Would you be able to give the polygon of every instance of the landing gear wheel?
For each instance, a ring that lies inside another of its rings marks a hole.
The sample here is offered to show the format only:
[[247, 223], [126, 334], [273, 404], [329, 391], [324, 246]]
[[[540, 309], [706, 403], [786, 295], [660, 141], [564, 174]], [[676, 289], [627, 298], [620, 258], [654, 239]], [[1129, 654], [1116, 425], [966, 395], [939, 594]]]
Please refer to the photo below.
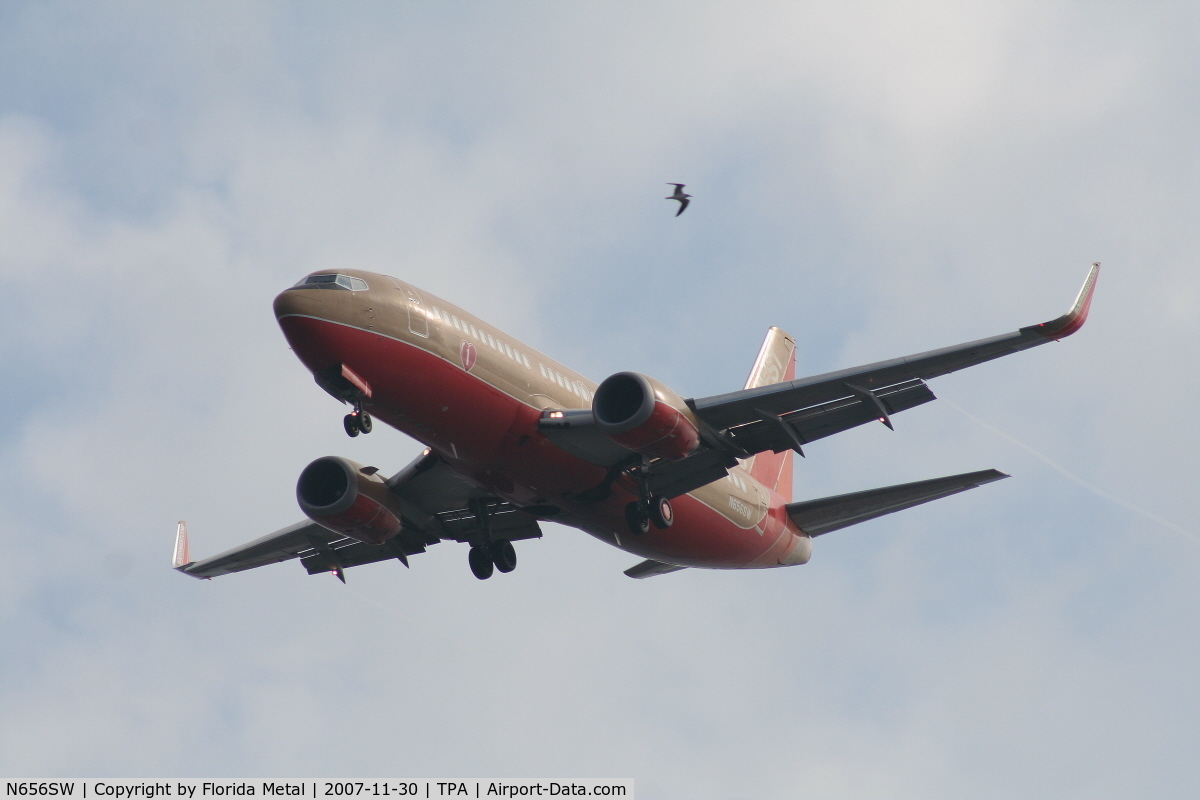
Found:
[[358, 415], [358, 426], [362, 434], [369, 434], [373, 428], [373, 424], [371, 416], [366, 411], [361, 411]]
[[486, 547], [477, 546], [471, 548], [469, 554], [469, 563], [472, 573], [480, 580], [485, 580], [491, 577], [493, 573], [494, 565], [491, 554]]
[[344, 426], [346, 433], [351, 437], [355, 437], [360, 434], [359, 419], [355, 414], [347, 414], [344, 418]]
[[496, 569], [503, 573], [507, 573], [511, 572], [515, 569], [517, 562], [517, 558], [515, 549], [509, 540], [496, 542], [491, 545], [491, 557]]
[[674, 520], [673, 508], [668, 498], [659, 496], [661, 497], [652, 498], [649, 510], [649, 518], [658, 529], [667, 529], [673, 524]]
[[631, 502], [626, 507], [625, 512], [625, 516], [627, 524], [631, 533], [635, 535], [644, 535], [649, 531], [651, 522], [648, 512], [644, 510], [641, 504], [637, 502]]

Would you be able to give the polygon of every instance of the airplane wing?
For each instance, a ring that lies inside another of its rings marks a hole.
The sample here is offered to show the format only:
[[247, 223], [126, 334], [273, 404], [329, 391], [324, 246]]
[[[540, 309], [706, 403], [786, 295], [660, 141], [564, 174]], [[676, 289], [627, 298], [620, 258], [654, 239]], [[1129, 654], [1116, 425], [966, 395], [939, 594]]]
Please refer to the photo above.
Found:
[[403, 511], [402, 531], [383, 545], [372, 545], [339, 534], [311, 521], [303, 521], [201, 561], [190, 562], [186, 523], [180, 522], [175, 549], [174, 568], [196, 578], [208, 578], [298, 558], [309, 573], [332, 572], [344, 581], [344, 568], [395, 558], [407, 565], [407, 556], [424, 552], [428, 545], [447, 539], [465, 542], [481, 532], [472, 503], [486, 502], [489, 512], [489, 529], [493, 538], [514, 541], [542, 536], [537, 520], [519, 509], [488, 495], [453, 471], [437, 454], [427, 449], [421, 456], [390, 479], [388, 485], [399, 500]]
[[1100, 266], [1094, 263], [1071, 310], [1056, 319], [1007, 334], [890, 360], [772, 385], [686, 401], [703, 424], [702, 436], [712, 447], [743, 457], [769, 449], [779, 453], [790, 448], [802, 453], [803, 444], [876, 419], [891, 427], [890, 414], [936, 399], [924, 381], [1068, 336], [1080, 329], [1087, 317]]
[[[1051, 321], [1022, 328], [1016, 332], [854, 368], [703, 398], [685, 400], [700, 424], [700, 435], [706, 446], [679, 461], [656, 460], [646, 469], [650, 492], [671, 498], [679, 496], [723, 477], [738, 460], [765, 451], [781, 452], [791, 449], [804, 456], [803, 445], [878, 419], [890, 428], [893, 414], [936, 399], [925, 380], [1067, 337], [1081, 328], [1087, 318], [1100, 264], [1093, 265], [1075, 302], [1067, 313]], [[594, 464], [616, 469], [636, 454], [608, 437], [598, 427], [591, 409], [548, 410], [539, 423], [540, 429], [559, 447]]]

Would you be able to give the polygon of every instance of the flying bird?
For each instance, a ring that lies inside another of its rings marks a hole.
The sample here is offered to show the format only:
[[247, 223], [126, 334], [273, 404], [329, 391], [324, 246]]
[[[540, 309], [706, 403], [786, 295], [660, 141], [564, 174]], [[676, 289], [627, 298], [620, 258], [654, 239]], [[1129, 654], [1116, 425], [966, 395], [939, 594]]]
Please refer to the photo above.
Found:
[[677, 200], [681, 203], [680, 207], [675, 216], [679, 216], [688, 207], [690, 195], [683, 192], [683, 188], [686, 184], [678, 183], [669, 183], [666, 185], [672, 185], [676, 187], [674, 194], [665, 198], [669, 200]]

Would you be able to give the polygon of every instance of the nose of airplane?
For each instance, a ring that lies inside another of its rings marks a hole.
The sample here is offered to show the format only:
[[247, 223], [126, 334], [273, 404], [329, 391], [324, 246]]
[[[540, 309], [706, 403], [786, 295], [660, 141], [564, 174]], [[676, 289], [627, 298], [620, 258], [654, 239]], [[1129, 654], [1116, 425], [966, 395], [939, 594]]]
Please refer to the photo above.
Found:
[[318, 290], [289, 288], [278, 295], [275, 299], [273, 305], [275, 315], [278, 321], [287, 316], [320, 316], [320, 311], [325, 305], [324, 292]]

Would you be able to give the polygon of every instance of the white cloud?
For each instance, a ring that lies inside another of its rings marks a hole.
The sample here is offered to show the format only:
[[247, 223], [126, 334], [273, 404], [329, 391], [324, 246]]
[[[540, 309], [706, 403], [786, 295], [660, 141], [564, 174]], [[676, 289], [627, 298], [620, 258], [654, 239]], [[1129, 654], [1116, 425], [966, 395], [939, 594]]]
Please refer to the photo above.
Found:
[[[521, 569], [484, 583], [469, 576], [462, 547], [444, 543], [412, 562], [354, 569], [347, 587], [288, 564], [203, 584], [166, 569], [174, 520], [189, 518], [197, 554], [214, 552], [295, 520], [293, 480], [307, 460], [331, 452], [397, 470], [419, 447], [390, 430], [351, 442], [339, 433], [339, 411], [291, 356], [269, 313], [271, 296], [307, 271], [335, 261], [402, 275], [596, 376], [632, 367], [666, 379], [688, 396], [739, 386], [765, 327], [778, 323], [800, 337], [801, 370], [815, 372], [1003, 332], [1062, 312], [1092, 259], [1105, 261], [1091, 323], [1077, 338], [934, 382], [933, 389], [1098, 486], [1187, 526], [1193, 520], [1197, 325], [1195, 116], [1189, 110], [1196, 37], [1184, 11], [1004, 4], [532, 5], [20, 5], [3, 12], [0, 67], [18, 77], [0, 91], [0, 354], [6, 378], [0, 386], [0, 534], [7, 577], [0, 589], [0, 770], [7, 775], [241, 776], [378, 774], [634, 777], [643, 796], [760, 797], [1184, 796], [1197, 778], [1188, 747], [1196, 740], [1194, 544], [1089, 493], [941, 403], [814, 445], [797, 469], [799, 495], [817, 496], [994, 465], [1013, 480], [820, 539], [806, 568], [743, 574], [688, 572], [638, 583], [619, 575], [634, 559], [557, 525], [520, 549]], [[668, 180], [686, 181], [697, 199], [679, 220], [663, 197]]]

